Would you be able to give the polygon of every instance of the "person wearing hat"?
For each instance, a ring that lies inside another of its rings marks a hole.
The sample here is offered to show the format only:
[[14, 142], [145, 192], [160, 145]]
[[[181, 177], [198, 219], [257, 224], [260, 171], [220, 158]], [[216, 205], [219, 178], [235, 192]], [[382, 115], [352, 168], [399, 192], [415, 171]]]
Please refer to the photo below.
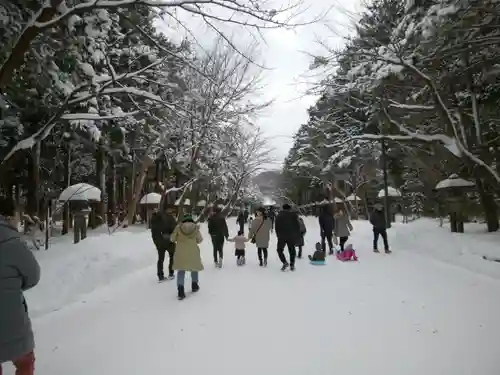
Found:
[[173, 269], [177, 271], [177, 277], [178, 299], [181, 300], [186, 297], [184, 284], [185, 282], [185, 274], [188, 270], [191, 274], [191, 291], [196, 293], [199, 289], [199, 272], [204, 269], [199, 245], [203, 240], [200, 230], [199, 225], [195, 223], [191, 215], [185, 215], [182, 222], [176, 226], [171, 236], [171, 241], [176, 244], [176, 250], [174, 256]]
[[[279, 258], [282, 263], [281, 271], [285, 271], [289, 266], [291, 271], [295, 270], [296, 247], [299, 242], [300, 232], [301, 231], [298, 213], [292, 210], [291, 206], [286, 203], [282, 207], [282, 211], [277, 216], [275, 222], [275, 230], [277, 238], [277, 250]], [[284, 254], [285, 245], [288, 249], [290, 258], [288, 262]]]
[[168, 208], [165, 214], [158, 210], [154, 212], [151, 218], [151, 228], [152, 238], [158, 252], [157, 269], [157, 276], [160, 282], [165, 280], [164, 271], [164, 262], [167, 251], [169, 255], [169, 266], [168, 264], [169, 273], [167, 279], [170, 280], [174, 278], [173, 263], [173, 259], [175, 251], [175, 244], [169, 239], [177, 224], [177, 220], [173, 214], [173, 208]]
[[370, 223], [372, 224], [374, 237], [373, 238], [373, 251], [378, 253], [378, 242], [379, 236], [382, 236], [384, 244], [385, 253], [390, 254], [391, 252], [389, 248], [387, 232], [387, 224], [383, 205], [379, 203], [374, 204], [374, 209], [370, 217]]

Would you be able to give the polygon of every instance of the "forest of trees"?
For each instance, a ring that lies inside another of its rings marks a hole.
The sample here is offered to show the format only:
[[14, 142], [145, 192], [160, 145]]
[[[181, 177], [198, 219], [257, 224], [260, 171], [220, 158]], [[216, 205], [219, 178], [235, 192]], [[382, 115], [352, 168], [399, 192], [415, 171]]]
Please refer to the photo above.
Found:
[[[128, 222], [134, 218], [139, 199], [147, 192], [160, 192], [170, 204], [181, 197], [196, 205], [201, 199], [209, 203], [223, 202], [229, 207], [241, 197], [251, 195], [255, 190], [248, 178], [270, 160], [269, 148], [254, 121], [259, 112], [271, 103], [259, 100], [261, 68], [254, 62], [260, 59], [258, 46], [253, 45], [241, 50], [223, 31], [222, 25], [241, 28], [241, 32], [254, 32], [271, 27], [293, 27], [294, 14], [300, 14], [299, 4], [280, 8], [267, 8], [264, 3], [217, 0], [154, 1], [144, 0], [95, 1], [75, 0], [0, 0], [0, 192], [14, 197], [20, 210], [30, 217], [46, 218], [50, 205], [64, 188], [79, 182], [89, 183], [102, 191], [102, 200], [93, 206], [98, 221], [115, 224], [118, 211], [125, 212]], [[182, 22], [181, 14], [200, 19], [216, 37], [209, 47], [200, 48], [194, 38], [186, 37], [181, 43], [170, 40], [157, 29], [159, 20], [189, 32], [190, 25]]]
[[[323, 77], [315, 88], [320, 98], [309, 111], [309, 120], [299, 128], [283, 169], [284, 185], [287, 194], [300, 205], [324, 199], [326, 187], [334, 185], [337, 189], [328, 189], [337, 197], [343, 198], [354, 191], [362, 198], [372, 202], [384, 184], [380, 170], [385, 159], [389, 185], [401, 191], [407, 207], [417, 215], [437, 215], [436, 208], [444, 199], [434, 190], [438, 182], [454, 174], [475, 184], [474, 189], [462, 193], [469, 214], [486, 220], [489, 232], [498, 230], [498, 204], [500, 195], [500, 108], [498, 104], [500, 88], [500, 28], [500, 2], [489, 0], [405, 0], [375, 0], [364, 11], [345, 47], [339, 50], [325, 46], [328, 52], [315, 58], [310, 68]], [[332, 183], [336, 176], [347, 173], [343, 183]]]

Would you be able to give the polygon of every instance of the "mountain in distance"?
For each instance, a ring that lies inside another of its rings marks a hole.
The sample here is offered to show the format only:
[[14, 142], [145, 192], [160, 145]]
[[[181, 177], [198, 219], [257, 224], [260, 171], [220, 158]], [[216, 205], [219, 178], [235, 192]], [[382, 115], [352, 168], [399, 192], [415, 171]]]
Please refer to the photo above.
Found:
[[268, 170], [260, 173], [252, 178], [252, 182], [259, 187], [262, 194], [267, 197], [272, 198], [278, 201], [282, 178], [281, 177], [281, 170]]

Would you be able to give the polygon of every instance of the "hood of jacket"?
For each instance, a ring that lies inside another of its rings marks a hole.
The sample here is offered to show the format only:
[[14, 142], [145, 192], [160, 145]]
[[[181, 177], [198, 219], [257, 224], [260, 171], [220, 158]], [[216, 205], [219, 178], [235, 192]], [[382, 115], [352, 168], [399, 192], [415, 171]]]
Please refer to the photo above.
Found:
[[198, 228], [197, 224], [192, 222], [185, 222], [181, 224], [180, 223], [179, 229], [182, 234], [187, 237], [195, 237], [197, 232]]
[[20, 234], [17, 230], [5, 217], [1, 216], [0, 217], [0, 243], [11, 239], [14, 238], [19, 238]]

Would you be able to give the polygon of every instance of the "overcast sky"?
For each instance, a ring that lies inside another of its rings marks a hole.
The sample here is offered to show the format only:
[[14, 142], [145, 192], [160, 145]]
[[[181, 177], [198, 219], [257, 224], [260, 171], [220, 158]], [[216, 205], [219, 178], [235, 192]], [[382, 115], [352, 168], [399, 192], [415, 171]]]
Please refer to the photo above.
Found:
[[[294, 30], [276, 29], [263, 31], [265, 42], [261, 42], [262, 59], [268, 69], [264, 73], [265, 96], [276, 101], [272, 107], [266, 110], [265, 114], [256, 120], [257, 124], [268, 138], [277, 164], [269, 168], [279, 168], [293, 143], [292, 137], [301, 125], [307, 121], [307, 108], [315, 102], [315, 97], [304, 95], [307, 88], [304, 77], [312, 58], [304, 52], [316, 54], [323, 52], [322, 47], [317, 43], [318, 39], [328, 40], [328, 45], [335, 47], [341, 47], [344, 42], [343, 38], [352, 30], [352, 15], [360, 12], [362, 0], [303, 0], [308, 9], [299, 17], [309, 20], [333, 7], [324, 20], [313, 25], [302, 26]], [[190, 29], [201, 44], [208, 43], [215, 37], [205, 27], [201, 26], [201, 21], [190, 16], [178, 13], [178, 17], [184, 17], [185, 22], [190, 25]], [[244, 47], [246, 38], [243, 30], [233, 29], [228, 29], [224, 26], [226, 34], [238, 33], [237, 42]], [[174, 32], [178, 36], [181, 31], [177, 27]], [[165, 22], [159, 27], [166, 29]], [[273, 0], [282, 3], [288, 0]], [[172, 35], [172, 29], [165, 34]], [[330, 31], [325, 24], [336, 32]]]

